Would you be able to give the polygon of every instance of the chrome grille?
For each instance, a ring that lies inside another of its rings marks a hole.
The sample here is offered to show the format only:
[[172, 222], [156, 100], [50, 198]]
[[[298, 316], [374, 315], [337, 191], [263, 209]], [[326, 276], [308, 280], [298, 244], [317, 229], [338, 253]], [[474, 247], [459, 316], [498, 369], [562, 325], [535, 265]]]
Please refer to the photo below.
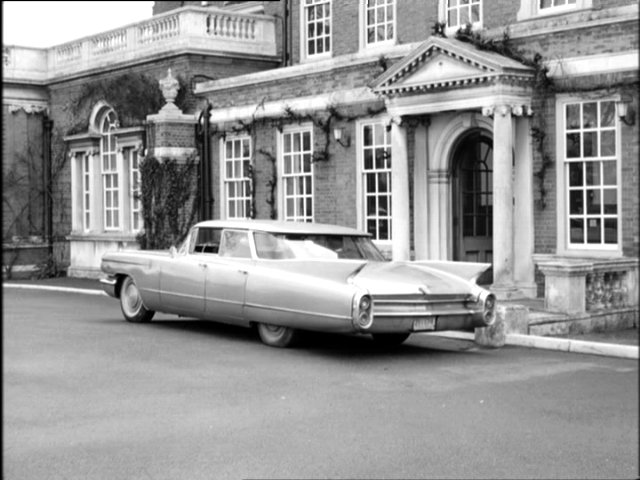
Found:
[[375, 317], [417, 317], [451, 315], [467, 315], [475, 313], [482, 309], [481, 305], [474, 303], [468, 303], [471, 298], [467, 295], [451, 295], [429, 296], [428, 298], [421, 294], [413, 295], [383, 295], [373, 296], [373, 313]]

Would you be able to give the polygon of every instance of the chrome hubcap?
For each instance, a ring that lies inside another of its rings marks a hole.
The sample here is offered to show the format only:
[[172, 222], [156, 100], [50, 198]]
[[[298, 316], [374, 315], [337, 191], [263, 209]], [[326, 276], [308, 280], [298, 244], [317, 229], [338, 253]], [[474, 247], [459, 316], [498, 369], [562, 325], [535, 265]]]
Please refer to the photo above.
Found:
[[138, 313], [141, 304], [141, 299], [139, 295], [138, 289], [132, 281], [128, 281], [124, 288], [122, 293], [123, 301], [123, 306], [127, 314], [132, 316]]

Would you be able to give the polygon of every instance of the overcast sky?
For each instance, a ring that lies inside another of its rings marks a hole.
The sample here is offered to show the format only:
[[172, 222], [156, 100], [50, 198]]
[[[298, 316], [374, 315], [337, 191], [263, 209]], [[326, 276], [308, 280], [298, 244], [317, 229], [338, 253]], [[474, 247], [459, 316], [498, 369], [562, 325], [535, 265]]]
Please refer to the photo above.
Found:
[[151, 17], [153, 1], [2, 1], [2, 26], [3, 44], [36, 47], [49, 47], [140, 21]]

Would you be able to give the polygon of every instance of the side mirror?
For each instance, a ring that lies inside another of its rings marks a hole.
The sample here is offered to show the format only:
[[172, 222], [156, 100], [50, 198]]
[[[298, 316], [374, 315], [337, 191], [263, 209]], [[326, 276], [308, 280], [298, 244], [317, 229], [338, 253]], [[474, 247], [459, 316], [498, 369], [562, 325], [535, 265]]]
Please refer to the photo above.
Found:
[[171, 246], [169, 249], [169, 253], [171, 258], [174, 258], [177, 254], [177, 250], [175, 246]]

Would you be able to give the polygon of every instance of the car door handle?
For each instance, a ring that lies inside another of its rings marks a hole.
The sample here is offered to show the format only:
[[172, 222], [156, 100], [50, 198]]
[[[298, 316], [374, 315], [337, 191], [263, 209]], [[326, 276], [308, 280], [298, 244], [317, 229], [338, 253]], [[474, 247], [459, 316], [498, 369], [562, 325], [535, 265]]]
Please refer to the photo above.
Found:
[[239, 269], [238, 272], [242, 274], [247, 275], [248, 273], [248, 271], [246, 270]]
[[200, 268], [205, 269], [207, 268], [207, 264], [203, 263], [200, 263], [198, 264]]

